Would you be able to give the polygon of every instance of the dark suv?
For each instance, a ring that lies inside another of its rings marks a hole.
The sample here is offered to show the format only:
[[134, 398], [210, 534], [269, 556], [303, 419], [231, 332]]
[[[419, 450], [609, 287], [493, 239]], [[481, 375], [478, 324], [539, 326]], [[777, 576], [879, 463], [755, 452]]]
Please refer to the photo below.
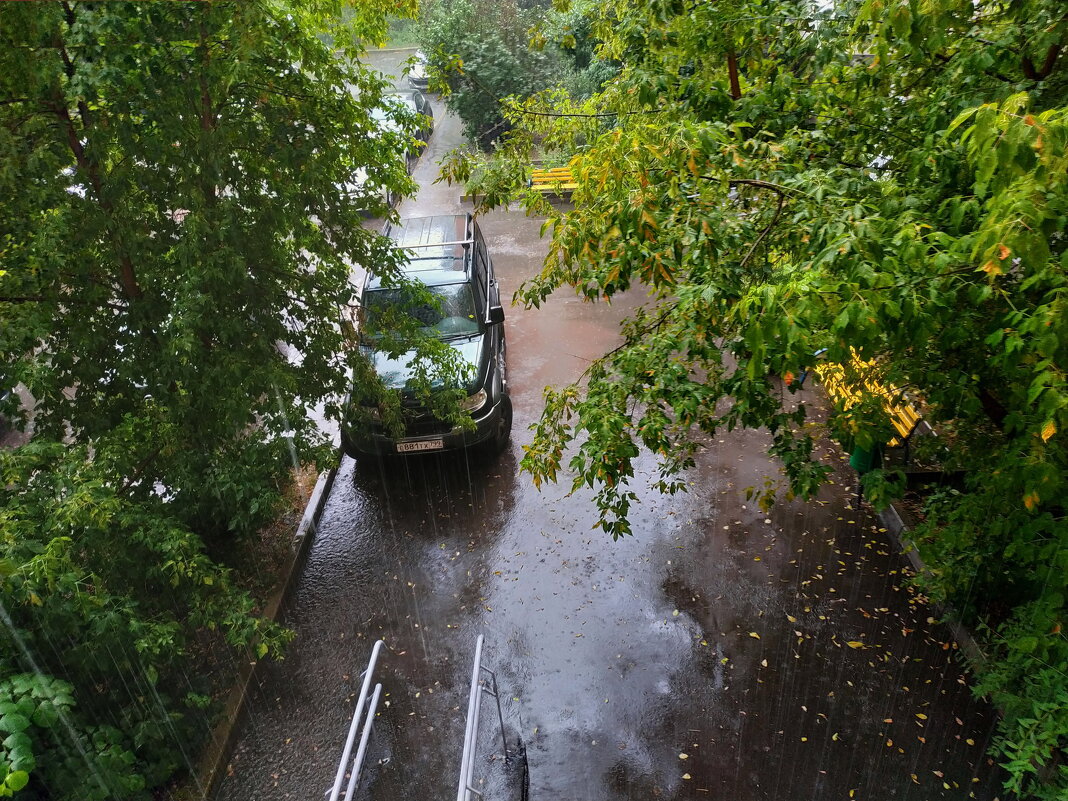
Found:
[[[467, 429], [438, 420], [405, 391], [410, 372], [411, 353], [392, 359], [385, 353], [374, 350], [373, 342], [363, 345], [379, 376], [392, 388], [401, 389], [405, 431], [402, 439], [390, 438], [372, 412], [352, 416], [342, 427], [342, 447], [349, 456], [404, 454], [480, 447], [494, 451], [503, 450], [509, 439], [512, 422], [512, 410], [506, 383], [504, 315], [498, 285], [482, 234], [470, 214], [403, 219], [395, 225], [388, 222], [383, 233], [411, 254], [403, 275], [424, 285], [435, 299], [433, 305], [424, 305], [412, 312], [427, 331], [450, 345], [471, 368], [473, 377], [467, 387], [467, 399], [461, 405], [471, 416], [475, 428]], [[403, 302], [404, 290], [383, 286], [377, 276], [368, 276], [360, 303], [367, 310]]]

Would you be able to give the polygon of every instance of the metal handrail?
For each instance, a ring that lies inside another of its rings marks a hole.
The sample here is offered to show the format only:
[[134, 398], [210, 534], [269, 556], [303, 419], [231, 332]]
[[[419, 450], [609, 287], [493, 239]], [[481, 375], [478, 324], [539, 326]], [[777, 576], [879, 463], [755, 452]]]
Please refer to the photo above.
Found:
[[373, 694], [368, 706], [367, 723], [364, 727], [360, 742], [350, 775], [349, 783], [347, 787], [344, 801], [351, 801], [354, 792], [358, 784], [359, 777], [362, 770], [371, 731], [371, 721], [373, 721], [382, 689], [381, 684], [376, 684]]
[[[343, 752], [332, 789], [328, 801], [338, 801], [346, 767], [350, 757], [357, 732], [362, 731], [360, 745], [345, 796], [345, 801], [350, 801], [358, 780], [358, 776], [362, 765], [371, 726], [381, 690], [381, 684], [376, 685], [366, 718], [363, 713], [374, 669], [383, 641], [378, 639], [373, 647], [352, 719]], [[363, 723], [362, 730], [360, 728], [361, 719]]]
[[[467, 801], [472, 793], [481, 799], [483, 794], [471, 785], [471, 775], [473, 767], [479, 727], [479, 718], [483, 692], [488, 693], [496, 699], [505, 758], [509, 758], [496, 676], [493, 671], [481, 665], [482, 648], [484, 639], [480, 634], [476, 641], [475, 654], [469, 698], [464, 744], [461, 760], [461, 769], [457, 794], [457, 801]], [[491, 676], [492, 690], [480, 679], [483, 670]]]

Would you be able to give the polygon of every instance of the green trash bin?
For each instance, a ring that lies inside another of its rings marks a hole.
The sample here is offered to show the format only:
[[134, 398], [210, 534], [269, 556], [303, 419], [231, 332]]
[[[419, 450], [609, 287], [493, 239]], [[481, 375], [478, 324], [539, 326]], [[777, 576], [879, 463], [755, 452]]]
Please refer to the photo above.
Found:
[[854, 446], [849, 461], [850, 465], [858, 474], [862, 476], [876, 468], [879, 453], [875, 450], [868, 450], [858, 446]]

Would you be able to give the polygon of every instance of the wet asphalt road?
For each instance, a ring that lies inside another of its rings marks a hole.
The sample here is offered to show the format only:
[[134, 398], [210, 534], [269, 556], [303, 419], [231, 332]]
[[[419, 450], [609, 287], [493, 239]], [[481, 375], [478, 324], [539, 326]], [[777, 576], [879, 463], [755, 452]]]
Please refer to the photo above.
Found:
[[[843, 469], [816, 501], [783, 503], [766, 514], [745, 501], [744, 489], [777, 474], [762, 432], [735, 432], [707, 442], [687, 494], [665, 498], [636, 483], [635, 536], [615, 543], [595, 529], [591, 494], [553, 486], [538, 492], [517, 466], [540, 408], [542, 387], [575, 379], [593, 357], [617, 343], [615, 327], [627, 303], [599, 308], [562, 294], [537, 312], [511, 308], [506, 325], [515, 424], [511, 449], [494, 462], [434, 455], [387, 467], [344, 460], [284, 621], [298, 632], [285, 661], [266, 666], [217, 800], [320, 799], [331, 786], [365, 663], [376, 638], [387, 642], [376, 673], [387, 695], [377, 720], [367, 775], [356, 797], [398, 801], [455, 798], [475, 637], [486, 635], [484, 663], [498, 673], [509, 741], [521, 736], [528, 749], [531, 800], [669, 799], [778, 800], [997, 798], [997, 776], [982, 753], [993, 722], [990, 710], [970, 697], [949, 632], [932, 620], [921, 596], [905, 587], [906, 564], [869, 512], [850, 512], [850, 474]], [[538, 270], [546, 246], [538, 238], [539, 222], [516, 212], [497, 212], [480, 221], [506, 296]], [[458, 189], [431, 184], [442, 152], [460, 143], [459, 125], [435, 99], [438, 127], [416, 171], [421, 195], [399, 207], [403, 215], [461, 212]], [[487, 698], [474, 774], [490, 801], [518, 799], [518, 781], [502, 762], [494, 708]], [[655, 463], [645, 456], [638, 479], [655, 477]], [[380, 67], [392, 70], [400, 56], [382, 53]], [[841, 464], [841, 455], [828, 445], [825, 457]]]

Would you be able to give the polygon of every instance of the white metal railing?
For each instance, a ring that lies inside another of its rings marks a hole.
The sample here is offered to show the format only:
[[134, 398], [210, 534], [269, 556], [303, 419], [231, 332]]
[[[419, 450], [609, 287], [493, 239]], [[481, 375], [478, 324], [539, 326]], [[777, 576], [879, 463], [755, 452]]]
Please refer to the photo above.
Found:
[[[496, 700], [505, 758], [509, 757], [500, 700], [495, 673], [480, 664], [483, 644], [483, 636], [479, 635], [476, 641], [475, 654], [469, 698], [464, 744], [461, 761], [461, 769], [457, 793], [457, 801], [469, 801], [472, 794], [481, 799], [483, 794], [472, 786], [472, 776], [479, 726], [479, 718], [483, 693], [493, 696]], [[483, 671], [489, 674], [490, 680], [489, 686], [480, 676]]]
[[338, 801], [343, 781], [357, 733], [360, 733], [360, 740], [355, 759], [353, 760], [343, 801], [351, 801], [358, 784], [382, 687], [380, 683], [376, 684], [369, 703], [367, 698], [376, 662], [384, 641], [378, 639], [373, 647], [350, 726], [334, 783], [329, 796], [329, 801]]

